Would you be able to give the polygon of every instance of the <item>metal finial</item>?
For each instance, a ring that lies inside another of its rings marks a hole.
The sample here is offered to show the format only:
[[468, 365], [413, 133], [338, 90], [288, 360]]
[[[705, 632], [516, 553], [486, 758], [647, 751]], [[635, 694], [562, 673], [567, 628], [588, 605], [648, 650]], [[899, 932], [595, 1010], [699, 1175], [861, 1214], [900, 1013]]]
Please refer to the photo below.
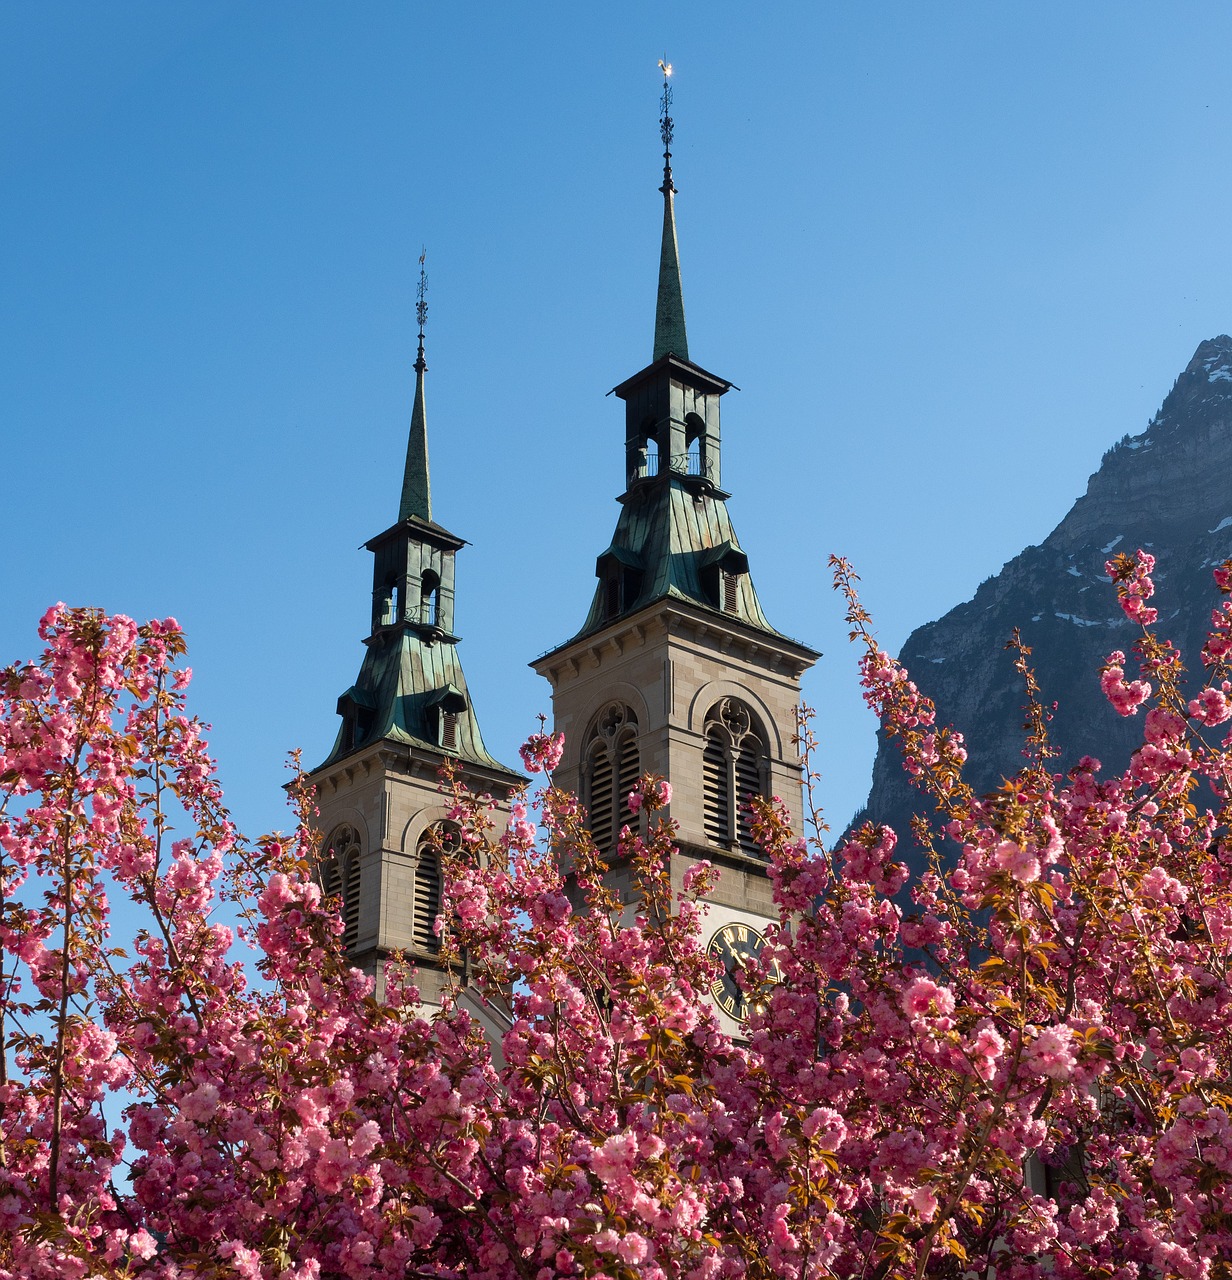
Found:
[[418, 322], [418, 349], [417, 368], [424, 364], [424, 329], [428, 308], [426, 299], [427, 281], [425, 264], [426, 260], [426, 247], [424, 247], [419, 258], [420, 272], [417, 293], [416, 313]]
[[672, 65], [661, 58], [658, 64], [663, 74], [663, 87], [660, 102], [660, 132], [664, 147], [664, 191], [675, 190], [672, 180], [670, 161], [671, 157], [671, 146], [674, 134], [674, 123], [670, 113], [673, 99], [670, 78], [673, 70]]

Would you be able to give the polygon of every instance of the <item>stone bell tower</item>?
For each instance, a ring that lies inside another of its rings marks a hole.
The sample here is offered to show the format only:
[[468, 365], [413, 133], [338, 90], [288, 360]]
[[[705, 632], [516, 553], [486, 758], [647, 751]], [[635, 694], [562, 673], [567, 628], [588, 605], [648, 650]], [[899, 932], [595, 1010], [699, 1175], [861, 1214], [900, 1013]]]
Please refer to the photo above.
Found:
[[365, 544], [374, 557], [372, 611], [363, 661], [356, 681], [338, 698], [339, 732], [331, 753], [309, 776], [317, 792], [326, 891], [341, 896], [345, 925], [344, 941], [352, 962], [377, 978], [379, 995], [384, 961], [397, 950], [419, 967], [419, 984], [425, 1003], [435, 1004], [443, 979], [434, 927], [442, 896], [437, 848], [450, 839], [447, 798], [439, 791], [438, 770], [445, 759], [455, 760], [471, 787], [504, 802], [525, 779], [490, 756], [484, 745], [459, 658], [455, 621], [455, 554], [465, 543], [432, 519], [424, 388], [425, 279], [421, 261], [418, 309], [419, 342], [413, 410], [397, 521]]
[[763, 857], [752, 840], [746, 803], [751, 795], [779, 796], [799, 823], [802, 804], [802, 767], [793, 739], [801, 676], [820, 655], [772, 628], [764, 613], [734, 530], [721, 482], [720, 401], [733, 385], [691, 361], [687, 342], [675, 219], [671, 152], [670, 90], [665, 78], [661, 127], [664, 144], [663, 228], [652, 362], [613, 389], [625, 406], [624, 481], [620, 513], [611, 542], [596, 558], [596, 592], [579, 633], [531, 664], [552, 683], [555, 730], [564, 732], [567, 746], [555, 781], [582, 796], [596, 841], [613, 862], [610, 880], [623, 892], [632, 892], [630, 870], [615, 860], [619, 827], [634, 823], [626, 799], [641, 772], [661, 773], [673, 786], [669, 815], [679, 824], [680, 853], [671, 871], [677, 886], [689, 864], [705, 857], [722, 870], [709, 915], [713, 949], [727, 967], [726, 989], [713, 992], [720, 1009], [735, 1024], [744, 1017], [740, 990], [730, 979], [740, 949], [766, 920], [776, 916]]

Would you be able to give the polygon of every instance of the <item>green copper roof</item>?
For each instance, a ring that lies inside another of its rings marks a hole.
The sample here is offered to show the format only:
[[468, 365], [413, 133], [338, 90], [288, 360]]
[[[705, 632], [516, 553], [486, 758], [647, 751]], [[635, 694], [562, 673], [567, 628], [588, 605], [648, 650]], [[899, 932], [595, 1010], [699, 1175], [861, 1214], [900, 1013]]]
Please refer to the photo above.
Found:
[[[369, 642], [357, 681], [339, 700], [344, 722], [332, 750], [317, 771], [378, 740], [397, 743], [443, 756], [452, 756], [516, 778], [519, 777], [489, 754], [482, 739], [479, 724], [469, 698], [456, 644], [446, 640], [427, 640], [410, 627], [388, 629]], [[442, 710], [457, 715], [453, 748], [442, 747], [434, 716]], [[374, 713], [361, 734], [349, 733], [345, 706], [347, 700]]]
[[364, 749], [383, 743], [407, 747], [412, 757], [426, 755], [430, 763], [449, 756], [494, 772], [513, 786], [524, 780], [488, 753], [467, 690], [453, 628], [456, 552], [464, 542], [432, 521], [424, 388], [425, 363], [423, 337], [426, 279], [422, 258], [418, 300], [419, 346], [415, 367], [416, 385], [397, 523], [364, 544], [374, 555], [372, 625], [358, 679], [338, 700], [337, 709], [343, 720], [334, 746], [314, 774]]
[[431, 495], [425, 406], [424, 377], [426, 370], [421, 339], [419, 354], [416, 364], [416, 384], [399, 510], [399, 521], [415, 516], [431, 522]]
[[[716, 492], [702, 493], [688, 479], [673, 475], [637, 485], [626, 495], [611, 545], [600, 559], [611, 556], [625, 566], [642, 566], [643, 574], [637, 596], [622, 600], [621, 617], [660, 599], [683, 599], [781, 639], [790, 639], [770, 626], [747, 570], [748, 560], [739, 546], [725, 501]], [[707, 573], [722, 566], [739, 575], [735, 612], [724, 610], [715, 582], [707, 582]], [[600, 582], [585, 622], [576, 639], [611, 623], [604, 584]]]
[[661, 189], [664, 196], [664, 213], [652, 362], [669, 353], [688, 360], [688, 348], [674, 208], [674, 187], [669, 166], [665, 171], [664, 185]]

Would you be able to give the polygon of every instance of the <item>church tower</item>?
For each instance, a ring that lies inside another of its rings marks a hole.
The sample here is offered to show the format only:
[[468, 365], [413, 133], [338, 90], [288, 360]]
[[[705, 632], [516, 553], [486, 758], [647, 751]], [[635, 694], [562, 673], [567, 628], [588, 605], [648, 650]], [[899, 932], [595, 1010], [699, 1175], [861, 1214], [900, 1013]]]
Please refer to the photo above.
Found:
[[436, 850], [450, 839], [447, 798], [439, 791], [438, 770], [445, 759], [454, 760], [473, 789], [488, 792], [502, 804], [525, 779], [488, 755], [466, 686], [455, 631], [455, 554], [465, 543], [433, 520], [426, 425], [424, 336], [426, 280], [422, 257], [418, 301], [419, 341], [413, 409], [397, 521], [365, 544], [374, 557], [372, 608], [365, 653], [357, 681], [338, 698], [339, 732], [329, 756], [309, 776], [317, 791], [325, 890], [342, 898], [345, 925], [344, 942], [353, 963], [376, 978], [380, 996], [384, 961], [397, 950], [419, 967], [419, 985], [425, 1003], [436, 1004], [444, 976], [438, 962], [434, 923], [440, 909], [441, 881]]
[[733, 386], [690, 360], [678, 254], [671, 161], [670, 68], [666, 66], [661, 127], [664, 146], [663, 225], [652, 363], [613, 389], [625, 405], [624, 490], [614, 536], [596, 560], [597, 588], [581, 631], [531, 664], [552, 686], [555, 730], [564, 732], [567, 747], [554, 781], [582, 796], [597, 845], [609, 857], [613, 887], [632, 894], [631, 870], [615, 861], [618, 829], [635, 823], [626, 800], [641, 773], [662, 774], [673, 787], [668, 815], [678, 823], [680, 852], [671, 874], [677, 887], [688, 865], [705, 857], [722, 870], [711, 903], [712, 950], [725, 963], [726, 975], [712, 993], [723, 1015], [738, 1026], [746, 1010], [733, 974], [742, 953], [759, 946], [759, 925], [776, 916], [764, 859], [752, 839], [746, 801], [753, 795], [781, 797], [798, 825], [802, 806], [802, 767], [793, 738], [801, 675], [820, 655], [772, 628], [762, 608], [728, 512], [721, 471], [720, 400]]

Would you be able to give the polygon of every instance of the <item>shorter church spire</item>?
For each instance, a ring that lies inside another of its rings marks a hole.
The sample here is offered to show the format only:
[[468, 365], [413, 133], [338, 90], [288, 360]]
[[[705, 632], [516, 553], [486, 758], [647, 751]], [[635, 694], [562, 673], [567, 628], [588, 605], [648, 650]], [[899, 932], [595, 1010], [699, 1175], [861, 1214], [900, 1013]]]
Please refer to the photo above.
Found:
[[664, 214], [652, 362], [669, 353], [688, 360], [688, 349], [673, 197], [675, 193], [671, 167], [671, 148], [674, 126], [670, 111], [672, 103], [671, 83], [672, 65], [660, 59], [659, 65], [664, 75], [660, 116], [660, 131], [664, 146], [664, 180], [660, 189], [664, 197]]
[[416, 371], [416, 383], [398, 518], [400, 522], [412, 516], [431, 522], [431, 495], [425, 405], [424, 375], [427, 368], [424, 355], [424, 327], [427, 313], [426, 292], [426, 249], [420, 256], [420, 277], [417, 289], [418, 353], [414, 367]]

